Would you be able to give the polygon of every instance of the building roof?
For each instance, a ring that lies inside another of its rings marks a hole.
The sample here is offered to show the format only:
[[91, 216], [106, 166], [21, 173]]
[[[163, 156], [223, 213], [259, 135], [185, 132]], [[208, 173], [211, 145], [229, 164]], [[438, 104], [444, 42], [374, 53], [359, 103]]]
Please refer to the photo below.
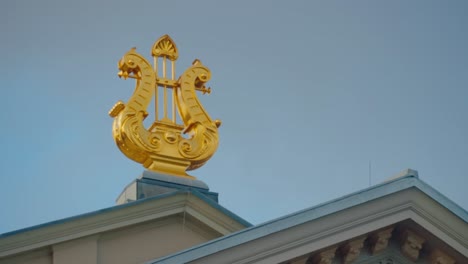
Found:
[[[185, 250], [172, 255], [167, 256], [148, 262], [152, 264], [171, 263], [186, 263], [202, 259], [226, 251], [243, 244], [252, 243], [268, 236], [274, 234], [308, 223], [316, 221], [326, 216], [332, 215], [350, 209], [358, 207], [364, 204], [382, 199], [394, 199], [399, 196], [405, 191], [417, 191], [409, 193], [408, 199], [405, 203], [407, 208], [416, 211], [420, 207], [424, 211], [430, 211], [434, 209], [427, 202], [422, 200], [429, 198], [430, 202], [434, 201], [437, 204], [446, 209], [441, 216], [438, 215], [434, 216], [439, 222], [444, 220], [439, 218], [451, 214], [460, 220], [460, 218], [465, 230], [460, 234], [447, 227], [445, 231], [453, 234], [446, 237], [446, 242], [449, 241], [454, 248], [468, 257], [468, 253], [466, 249], [468, 248], [468, 212], [430, 186], [418, 178], [417, 172], [408, 169], [403, 175], [394, 179], [333, 200], [325, 203], [296, 212], [231, 234]], [[418, 216], [412, 216], [409, 214], [403, 217], [419, 219]], [[404, 218], [398, 218], [396, 216], [394, 221], [400, 221]], [[268, 251], [265, 247], [262, 252]], [[282, 250], [286, 250], [284, 244]], [[424, 218], [430, 216], [421, 216]]]
[[176, 214], [185, 213], [191, 215], [217, 232], [224, 235], [252, 225], [251, 224], [195, 189], [186, 189], [143, 199], [75, 216], [38, 225], [6, 233], [0, 235], [0, 257], [14, 254], [91, 235], [145, 222]]

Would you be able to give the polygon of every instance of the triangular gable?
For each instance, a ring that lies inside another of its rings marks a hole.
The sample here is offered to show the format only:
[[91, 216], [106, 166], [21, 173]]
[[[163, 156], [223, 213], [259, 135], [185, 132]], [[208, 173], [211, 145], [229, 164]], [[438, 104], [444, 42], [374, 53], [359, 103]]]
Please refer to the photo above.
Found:
[[444, 248], [449, 249], [452, 258], [467, 260], [468, 256], [468, 213], [431, 187], [412, 175], [390, 181], [296, 213], [252, 227], [178, 253], [147, 263], [284, 263], [301, 256], [307, 256], [322, 249], [364, 236], [364, 241], [368, 241], [368, 235], [378, 230], [410, 221], [414, 222], [418, 228], [425, 230], [440, 241]]

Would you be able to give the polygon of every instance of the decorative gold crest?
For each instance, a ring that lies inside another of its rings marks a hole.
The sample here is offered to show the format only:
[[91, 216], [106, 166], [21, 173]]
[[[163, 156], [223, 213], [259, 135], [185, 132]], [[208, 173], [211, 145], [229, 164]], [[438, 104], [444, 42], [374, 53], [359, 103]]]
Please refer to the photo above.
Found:
[[[218, 143], [218, 128], [222, 122], [218, 120], [212, 120], [197, 98], [196, 91], [201, 91], [205, 94], [211, 92], [211, 88], [206, 88], [205, 84], [211, 77], [211, 71], [197, 59], [176, 81], [175, 76], [175, 62], [178, 57], [178, 51], [176, 45], [168, 35], [164, 35], [152, 46], [152, 54], [154, 61], [154, 67], [141, 55], [134, 48], [127, 52], [119, 62], [119, 77], [136, 79], [136, 87], [133, 94], [125, 105], [122, 101], [117, 102], [108, 114], [114, 118], [113, 129], [113, 135], [119, 149], [129, 158], [140, 163], [149, 170], [175, 176], [194, 178], [186, 173], [187, 170], [192, 170], [204, 165], [217, 149]], [[155, 101], [155, 119], [149, 130], [144, 127], [143, 121], [148, 115], [147, 109], [154, 97]], [[167, 77], [167, 59], [170, 60], [171, 77]], [[176, 112], [180, 117], [184, 124], [177, 124]], [[158, 117], [161, 106], [163, 111], [162, 118]], [[162, 68], [158, 70], [158, 64], [162, 60]], [[171, 107], [170, 119], [168, 111], [169, 103]], [[158, 74], [159, 70], [163, 71], [160, 77]], [[162, 96], [158, 95], [162, 89]]]
[[167, 56], [171, 61], [177, 60], [178, 56], [178, 51], [176, 46], [172, 39], [167, 35], [164, 35], [159, 39], [155, 42], [152, 48], [152, 56], [155, 57]]

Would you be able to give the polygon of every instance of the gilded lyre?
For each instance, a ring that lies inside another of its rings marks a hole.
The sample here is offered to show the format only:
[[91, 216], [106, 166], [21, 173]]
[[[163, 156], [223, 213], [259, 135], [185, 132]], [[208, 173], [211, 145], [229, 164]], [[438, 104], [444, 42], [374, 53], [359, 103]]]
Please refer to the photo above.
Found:
[[[141, 164], [146, 168], [152, 171], [175, 176], [194, 178], [186, 173], [187, 170], [192, 170], [204, 165], [217, 149], [218, 143], [218, 128], [222, 122], [218, 120], [212, 120], [197, 98], [196, 91], [200, 91], [204, 93], [211, 93], [211, 88], [207, 88], [204, 84], [210, 79], [211, 71], [196, 59], [189, 68], [176, 80], [175, 75], [175, 63], [178, 57], [178, 51], [176, 45], [168, 35], [164, 35], [153, 44], [152, 55], [154, 59], [154, 67], [141, 55], [134, 48], [127, 52], [118, 63], [119, 77], [136, 79], [136, 86], [133, 94], [125, 105], [122, 101], [118, 101], [110, 111], [109, 115], [114, 118], [113, 129], [113, 136], [118, 147], [127, 157]], [[149, 129], [145, 128], [143, 121], [148, 115], [147, 108], [154, 97], [155, 101], [155, 120]], [[176, 105], [179, 114], [183, 124], [177, 124]], [[162, 117], [159, 119], [160, 101], [162, 101]], [[171, 76], [167, 74], [167, 66], [169, 60]], [[168, 112], [169, 100], [171, 100], [171, 117]], [[162, 62], [162, 68], [158, 69], [158, 63]], [[162, 77], [157, 73], [162, 70]]]

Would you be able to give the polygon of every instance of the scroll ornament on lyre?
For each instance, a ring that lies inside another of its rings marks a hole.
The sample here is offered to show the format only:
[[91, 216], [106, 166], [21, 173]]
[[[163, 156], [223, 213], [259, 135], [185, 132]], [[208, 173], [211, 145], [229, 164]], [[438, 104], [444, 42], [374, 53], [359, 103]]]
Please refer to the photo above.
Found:
[[[173, 41], [168, 35], [164, 35], [152, 46], [152, 55], [154, 59], [154, 67], [141, 55], [134, 48], [127, 52], [119, 62], [119, 77], [136, 79], [136, 86], [133, 94], [125, 105], [122, 101], [117, 102], [108, 114], [114, 118], [113, 129], [113, 136], [118, 147], [127, 157], [141, 164], [149, 170], [169, 175], [194, 178], [186, 173], [187, 170], [192, 170], [204, 165], [217, 149], [218, 143], [218, 128], [222, 122], [218, 120], [212, 120], [197, 98], [196, 91], [210, 93], [211, 89], [205, 87], [205, 83], [211, 78], [210, 70], [197, 60], [177, 79], [175, 79], [175, 62], [178, 57], [178, 50]], [[149, 129], [145, 128], [143, 121], [148, 115], [147, 109], [153, 99], [155, 99], [155, 120]], [[159, 119], [160, 102], [162, 101], [163, 117]], [[183, 124], [177, 124], [176, 112], [178, 112]], [[171, 100], [171, 117], [169, 117], [169, 100]], [[167, 75], [169, 62], [170, 66], [171, 76]], [[158, 69], [161, 61], [163, 67]], [[157, 71], [162, 69], [162, 75]], [[161, 89], [163, 96], [159, 95]]]

